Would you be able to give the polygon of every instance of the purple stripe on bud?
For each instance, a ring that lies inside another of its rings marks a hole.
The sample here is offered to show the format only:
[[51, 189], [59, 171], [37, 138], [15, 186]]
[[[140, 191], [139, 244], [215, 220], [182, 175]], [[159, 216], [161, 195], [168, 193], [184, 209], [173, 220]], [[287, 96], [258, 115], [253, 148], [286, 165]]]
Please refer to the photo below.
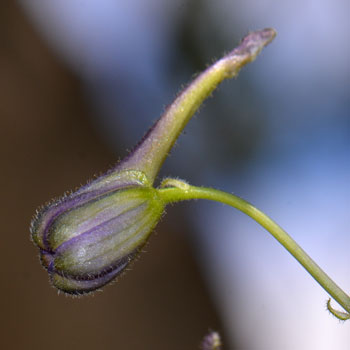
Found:
[[37, 246], [43, 249], [50, 250], [50, 246], [47, 240], [47, 236], [48, 230], [51, 226], [54, 220], [61, 214], [95, 199], [100, 197], [109, 192], [136, 186], [148, 185], [147, 179], [143, 173], [138, 171], [122, 171], [118, 172], [109, 172], [82, 187], [75, 192], [52, 201], [40, 209], [33, 220], [32, 219], [31, 228], [32, 238]]
[[77, 277], [67, 275], [63, 275], [57, 272], [50, 272], [50, 279], [54, 286], [60, 290], [68, 294], [75, 295], [79, 295], [88, 293], [100, 288], [107, 284], [117, 277], [124, 269], [134, 258], [137, 254], [136, 252], [124, 257], [113, 266], [101, 272], [100, 275], [94, 276], [77, 278]]
[[39, 212], [33, 221], [31, 229], [33, 240], [40, 249], [41, 262], [48, 271], [54, 286], [70, 294], [81, 294], [100, 288], [118, 275], [136, 255], [147, 239], [163, 213], [164, 205], [158, 198], [156, 190], [148, 185], [142, 173], [133, 171], [123, 171], [106, 175], [82, 188], [69, 196], [51, 203]]

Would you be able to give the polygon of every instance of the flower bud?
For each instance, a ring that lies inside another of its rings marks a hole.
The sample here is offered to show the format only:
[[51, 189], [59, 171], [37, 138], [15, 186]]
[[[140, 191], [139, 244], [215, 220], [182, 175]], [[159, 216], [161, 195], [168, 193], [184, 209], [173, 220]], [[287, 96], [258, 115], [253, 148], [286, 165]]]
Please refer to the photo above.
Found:
[[116, 277], [129, 263], [136, 255], [161, 217], [164, 207], [162, 201], [158, 198], [156, 190], [147, 184], [147, 180], [142, 173], [134, 171], [123, 171], [118, 173], [112, 173], [98, 179], [74, 193], [51, 203], [39, 211], [32, 223], [31, 231], [34, 242], [40, 249], [40, 255], [43, 266], [47, 269], [54, 286], [67, 293], [74, 294], [80, 294], [92, 291], [104, 285]]
[[160, 199], [158, 190], [153, 187], [153, 183], [164, 161], [184, 127], [200, 105], [224, 79], [233, 78], [244, 65], [254, 60], [258, 54], [276, 35], [274, 29], [265, 29], [249, 34], [238, 47], [208, 68], [183, 90], [127, 158], [110, 171], [77, 191], [47, 205], [38, 212], [32, 223], [31, 230], [33, 241], [39, 248], [42, 263], [48, 271], [54, 286], [67, 293], [78, 294], [89, 292], [103, 286], [117, 276], [137, 254], [163, 213], [165, 203], [164, 198]]

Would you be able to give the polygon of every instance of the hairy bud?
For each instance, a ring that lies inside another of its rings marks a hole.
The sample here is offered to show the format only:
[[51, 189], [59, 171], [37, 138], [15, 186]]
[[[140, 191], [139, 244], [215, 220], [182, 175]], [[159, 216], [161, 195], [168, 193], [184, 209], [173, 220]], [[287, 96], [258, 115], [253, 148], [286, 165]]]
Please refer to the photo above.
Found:
[[224, 79], [235, 77], [244, 65], [254, 60], [263, 47], [273, 40], [276, 34], [273, 29], [266, 29], [249, 34], [238, 47], [208, 68], [183, 90], [127, 158], [120, 163], [111, 171], [75, 192], [51, 203], [40, 210], [32, 222], [31, 231], [33, 240], [40, 250], [41, 261], [48, 271], [54, 286], [65, 292], [72, 294], [80, 294], [92, 291], [106, 284], [118, 275], [136, 255], [161, 217], [166, 203], [164, 195], [161, 200], [158, 190], [153, 187], [153, 183], [164, 161], [184, 127], [200, 105]]
[[116, 277], [138, 253], [162, 214], [164, 207], [154, 188], [148, 185], [145, 177], [142, 173], [134, 171], [123, 171], [115, 174], [110, 174], [98, 179], [74, 193], [51, 203], [40, 210], [32, 223], [31, 231], [34, 242], [39, 247], [42, 264], [46, 268], [55, 287], [67, 293], [74, 294], [80, 294], [92, 291], [104, 285]]

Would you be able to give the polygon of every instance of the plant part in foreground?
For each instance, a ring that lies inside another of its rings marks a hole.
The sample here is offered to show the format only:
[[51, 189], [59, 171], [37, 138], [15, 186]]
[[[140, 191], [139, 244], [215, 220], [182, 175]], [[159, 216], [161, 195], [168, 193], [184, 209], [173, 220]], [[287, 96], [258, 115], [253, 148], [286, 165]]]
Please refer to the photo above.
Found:
[[218, 332], [215, 332], [213, 331], [211, 332], [205, 336], [201, 344], [201, 350], [221, 350], [222, 348], [222, 344], [220, 336]]
[[100, 288], [116, 278], [138, 254], [162, 215], [167, 204], [190, 199], [207, 199], [227, 204], [245, 213], [259, 223], [277, 239], [299, 262], [326, 291], [342, 306], [346, 312], [337, 311], [327, 304], [331, 313], [343, 320], [350, 319], [350, 299], [318, 266], [286, 232], [271, 219], [249, 203], [234, 195], [213, 189], [193, 186], [176, 179], [165, 179], [157, 189], [152, 185], [165, 159], [182, 130], [200, 105], [224, 79], [235, 77], [243, 66], [254, 60], [264, 47], [272, 41], [277, 33], [272, 29], [265, 29], [251, 33], [244, 38], [239, 46], [209, 67], [183, 90], [127, 158], [105, 174], [70, 194], [49, 203], [38, 211], [30, 226], [33, 240], [39, 249], [42, 264], [47, 270], [54, 286], [66, 293], [76, 295], [87, 293]]

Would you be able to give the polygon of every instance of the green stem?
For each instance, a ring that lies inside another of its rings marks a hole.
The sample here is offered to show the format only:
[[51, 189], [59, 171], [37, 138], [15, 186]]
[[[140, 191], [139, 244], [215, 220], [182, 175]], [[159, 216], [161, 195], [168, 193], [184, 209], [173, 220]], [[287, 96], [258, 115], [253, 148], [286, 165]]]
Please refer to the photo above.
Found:
[[166, 204], [169, 203], [193, 199], [205, 199], [220, 202], [231, 206], [241, 211], [252, 218], [262, 226], [277, 239], [279, 243], [283, 245], [310, 274], [327, 292], [331, 296], [350, 314], [350, 297], [324, 272], [292, 238], [292, 237], [279, 226], [272, 219], [248, 202], [232, 194], [209, 188], [192, 186], [177, 180], [167, 179], [162, 184], [162, 188], [158, 189], [159, 196]]

